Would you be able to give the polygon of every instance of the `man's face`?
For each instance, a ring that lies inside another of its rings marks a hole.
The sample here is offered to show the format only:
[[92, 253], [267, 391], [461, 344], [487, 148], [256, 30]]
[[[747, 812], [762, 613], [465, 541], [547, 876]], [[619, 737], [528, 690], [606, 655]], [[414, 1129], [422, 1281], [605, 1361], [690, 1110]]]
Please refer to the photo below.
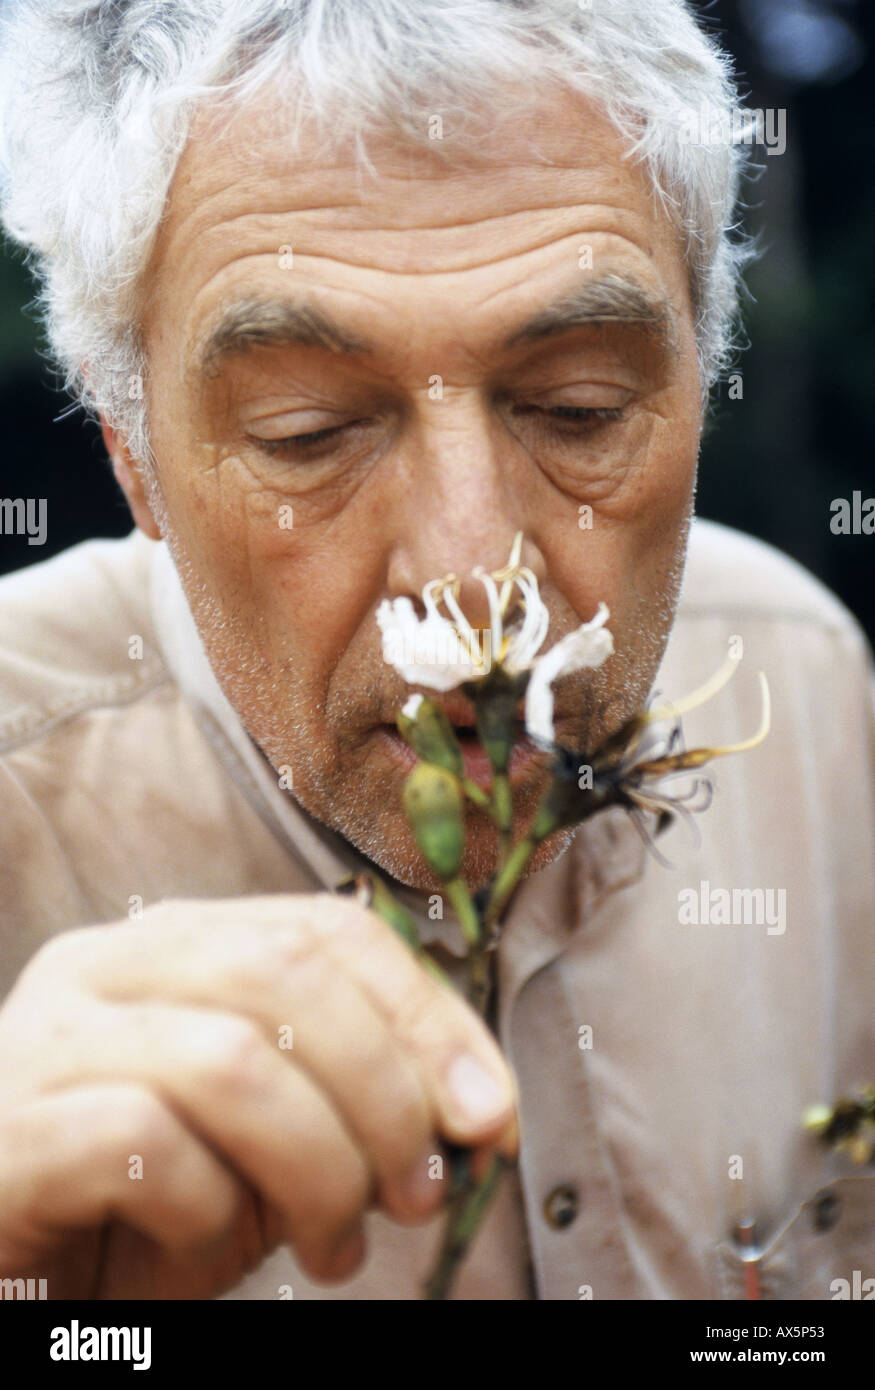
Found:
[[[145, 390], [161, 497], [151, 495], [215, 673], [249, 731], [276, 768], [289, 767], [298, 801], [401, 881], [432, 890], [399, 806], [407, 762], [387, 730], [411, 689], [383, 659], [375, 611], [383, 597], [418, 596], [425, 582], [453, 571], [463, 582], [459, 600], [472, 625], [488, 624], [484, 592], [469, 570], [506, 564], [514, 534], [524, 531], [523, 561], [534, 570], [552, 618], [544, 650], [607, 602], [616, 652], [602, 668], [566, 678], [556, 686], [557, 737], [580, 750], [592, 748], [645, 701], [674, 615], [694, 490], [700, 423], [700, 395], [687, 276], [678, 241], [613, 129], [595, 110], [569, 99], [544, 104], [538, 127], [504, 125], [474, 159], [444, 162], [390, 140], [368, 146], [378, 176], [358, 175], [353, 155], [293, 155], [270, 103], [219, 128], [202, 115], [180, 163], [150, 268], [143, 324], [150, 368]], [[495, 863], [495, 834], [481, 813], [471, 813], [464, 873], [474, 885], [484, 882]], [[544, 759], [522, 758], [512, 778], [524, 829], [545, 786]], [[568, 843], [554, 836], [533, 863], [539, 868]], [[156, 535], [141, 499], [135, 513]]]

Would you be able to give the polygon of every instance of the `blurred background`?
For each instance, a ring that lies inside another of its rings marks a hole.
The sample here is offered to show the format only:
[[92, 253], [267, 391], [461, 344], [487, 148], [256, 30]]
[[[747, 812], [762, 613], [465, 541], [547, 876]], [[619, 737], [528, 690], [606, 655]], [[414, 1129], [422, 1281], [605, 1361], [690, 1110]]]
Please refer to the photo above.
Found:
[[[747, 106], [788, 113], [785, 153], [771, 156], [760, 146], [757, 161], [764, 171], [745, 188], [747, 229], [762, 234], [763, 256], [749, 271], [744, 317], [749, 346], [739, 357], [733, 380], [718, 387], [702, 451], [697, 512], [763, 538], [798, 560], [838, 593], [875, 641], [875, 535], [835, 535], [830, 528], [832, 499], [875, 496], [875, 328], [871, 311], [875, 281], [875, 183], [870, 166], [875, 122], [871, 91], [875, 19], [872, 0], [703, 0], [697, 7], [735, 57]], [[0, 462], [0, 497], [47, 497], [48, 538], [44, 546], [28, 546], [27, 536], [0, 535], [0, 573], [27, 565], [90, 536], [122, 536], [132, 528], [126, 503], [112, 476], [97, 426], [77, 412], [58, 420], [68, 403], [49, 370], [32, 311], [33, 288], [18, 252], [0, 247], [0, 414], [7, 432]]]

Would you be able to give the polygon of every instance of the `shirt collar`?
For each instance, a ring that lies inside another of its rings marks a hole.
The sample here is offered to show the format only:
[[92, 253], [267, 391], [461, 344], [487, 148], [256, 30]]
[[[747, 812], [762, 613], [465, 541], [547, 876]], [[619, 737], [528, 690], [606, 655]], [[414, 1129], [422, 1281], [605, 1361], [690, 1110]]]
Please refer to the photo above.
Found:
[[[344, 879], [374, 866], [349, 842], [307, 812], [290, 791], [281, 789], [276, 771], [250, 735], [221, 688], [211, 668], [167, 545], [154, 543], [150, 579], [152, 613], [157, 638], [172, 676], [213, 742], [222, 742], [232, 773], [253, 804], [298, 861], [305, 864], [314, 881], [314, 891], [334, 889]], [[642, 877], [647, 851], [625, 812], [614, 807], [581, 825], [568, 850], [546, 868], [525, 879], [516, 892], [501, 931], [502, 941], [514, 942], [514, 958], [527, 975], [563, 951], [572, 933], [586, 922], [610, 894]], [[439, 944], [454, 956], [465, 955], [464, 941], [450, 910], [445, 918], [437, 918], [429, 896], [393, 882], [392, 890], [414, 915], [424, 944]]]

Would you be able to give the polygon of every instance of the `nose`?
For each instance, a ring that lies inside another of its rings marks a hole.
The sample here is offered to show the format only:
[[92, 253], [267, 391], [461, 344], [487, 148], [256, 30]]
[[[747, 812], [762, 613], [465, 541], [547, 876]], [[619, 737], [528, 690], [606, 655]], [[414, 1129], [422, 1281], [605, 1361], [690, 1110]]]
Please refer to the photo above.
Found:
[[459, 392], [459, 399], [446, 398], [429, 412], [410, 443], [410, 453], [398, 464], [404, 483], [396, 489], [392, 517], [394, 538], [387, 576], [389, 597], [407, 595], [423, 611], [419, 597], [427, 582], [452, 574], [458, 582], [457, 602], [467, 622], [476, 629], [489, 627], [490, 611], [486, 588], [471, 572], [476, 566], [492, 573], [508, 564], [517, 532], [523, 532], [519, 563], [531, 569], [541, 584], [547, 567], [533, 536], [525, 534], [528, 520], [525, 482], [519, 462], [478, 399]]

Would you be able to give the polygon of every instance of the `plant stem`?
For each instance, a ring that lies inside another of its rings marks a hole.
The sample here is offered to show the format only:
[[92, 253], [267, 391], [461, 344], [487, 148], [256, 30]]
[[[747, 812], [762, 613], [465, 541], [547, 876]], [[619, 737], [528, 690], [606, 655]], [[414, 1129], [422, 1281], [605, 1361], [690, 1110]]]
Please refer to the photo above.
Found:
[[484, 914], [484, 926], [491, 926], [498, 918], [510, 897], [524, 869], [536, 847], [537, 843], [530, 835], [521, 840], [511, 849], [500, 868], [493, 884]]
[[460, 877], [444, 881], [444, 889], [458, 918], [461, 929], [470, 947], [477, 948], [481, 940], [481, 931], [479, 918], [468, 887]]
[[489, 795], [473, 781], [466, 777], [462, 777], [461, 782], [462, 788], [466, 796], [477, 806], [491, 813], [491, 803]]
[[466, 1253], [469, 1243], [478, 1228], [496, 1188], [503, 1161], [498, 1155], [493, 1155], [485, 1173], [480, 1179], [475, 1179], [471, 1172], [470, 1151], [462, 1149], [452, 1155], [453, 1184], [447, 1220], [437, 1261], [425, 1285], [426, 1300], [445, 1300], [459, 1266]]
[[501, 834], [504, 849], [508, 848], [512, 829], [513, 809], [509, 779], [506, 772], [495, 772], [493, 776], [491, 802], [493, 818]]

